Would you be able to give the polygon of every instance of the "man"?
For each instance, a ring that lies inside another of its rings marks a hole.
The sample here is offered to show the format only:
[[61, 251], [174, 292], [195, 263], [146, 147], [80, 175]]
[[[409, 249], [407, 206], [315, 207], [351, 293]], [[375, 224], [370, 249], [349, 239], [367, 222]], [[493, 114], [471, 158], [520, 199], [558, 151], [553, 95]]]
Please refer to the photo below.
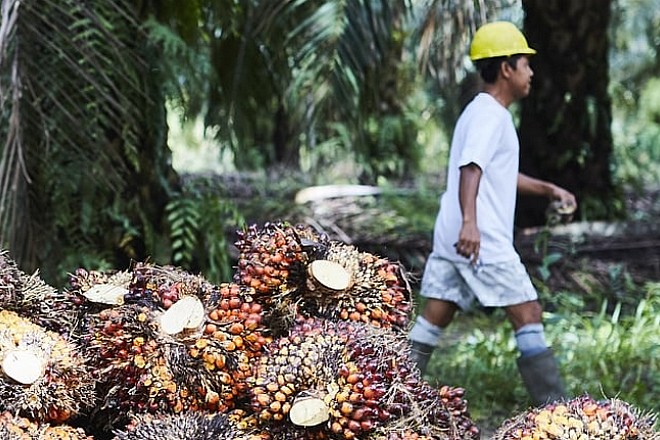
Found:
[[537, 294], [513, 244], [514, 215], [517, 192], [545, 196], [571, 209], [576, 207], [574, 194], [549, 182], [532, 178], [519, 172], [519, 142], [513, 120], [508, 108], [514, 102], [528, 95], [533, 74], [528, 57], [536, 53], [528, 44], [524, 36], [512, 23], [494, 22], [479, 28], [471, 44], [470, 55], [485, 84], [483, 90], [465, 108], [456, 124], [451, 147], [446, 189], [440, 201], [441, 206], [435, 224], [433, 250], [426, 264], [421, 287], [421, 295], [426, 298], [425, 307], [408, 335], [412, 345], [412, 356], [423, 374], [433, 350], [458, 309], [468, 309], [475, 298], [485, 307], [502, 307], [513, 326], [520, 355], [517, 362], [523, 381], [535, 404], [541, 404], [564, 397], [564, 390], [553, 352], [546, 344]]

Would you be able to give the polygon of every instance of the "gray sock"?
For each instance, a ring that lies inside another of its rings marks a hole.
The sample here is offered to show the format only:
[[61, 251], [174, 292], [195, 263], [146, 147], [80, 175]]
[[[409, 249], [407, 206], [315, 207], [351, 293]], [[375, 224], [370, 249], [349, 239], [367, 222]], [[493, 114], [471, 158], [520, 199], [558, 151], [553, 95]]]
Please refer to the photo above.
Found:
[[515, 333], [516, 343], [522, 357], [532, 356], [545, 351], [548, 347], [545, 339], [543, 323], [535, 323], [533, 324], [527, 324], [518, 329]]
[[410, 340], [422, 343], [434, 347], [438, 344], [443, 333], [443, 329], [431, 323], [422, 316], [417, 316], [416, 321], [408, 336]]

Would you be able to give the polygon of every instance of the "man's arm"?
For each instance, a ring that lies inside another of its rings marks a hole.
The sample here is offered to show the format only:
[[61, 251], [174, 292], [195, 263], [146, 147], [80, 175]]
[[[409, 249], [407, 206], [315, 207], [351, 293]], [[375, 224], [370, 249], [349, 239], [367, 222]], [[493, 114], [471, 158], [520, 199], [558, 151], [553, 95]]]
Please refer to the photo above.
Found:
[[535, 195], [548, 197], [549, 199], [561, 201], [562, 206], [569, 206], [576, 207], [577, 203], [574, 195], [570, 192], [550, 182], [530, 177], [522, 173], [518, 173], [517, 187], [518, 193], [529, 195]]
[[462, 217], [462, 225], [456, 245], [456, 250], [458, 254], [471, 259], [471, 262], [476, 263], [478, 257], [480, 246], [480, 233], [477, 226], [476, 209], [476, 200], [482, 173], [481, 169], [474, 162], [460, 168], [459, 193], [459, 199]]

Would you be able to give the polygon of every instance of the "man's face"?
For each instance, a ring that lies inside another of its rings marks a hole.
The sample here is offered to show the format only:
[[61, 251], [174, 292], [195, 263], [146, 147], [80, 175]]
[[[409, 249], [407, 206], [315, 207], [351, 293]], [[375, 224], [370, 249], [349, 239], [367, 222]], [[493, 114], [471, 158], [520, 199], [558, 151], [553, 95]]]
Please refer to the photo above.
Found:
[[514, 94], [517, 99], [526, 97], [529, 93], [531, 88], [531, 81], [534, 74], [529, 62], [528, 56], [521, 56], [516, 62], [516, 69], [511, 69], [511, 83]]

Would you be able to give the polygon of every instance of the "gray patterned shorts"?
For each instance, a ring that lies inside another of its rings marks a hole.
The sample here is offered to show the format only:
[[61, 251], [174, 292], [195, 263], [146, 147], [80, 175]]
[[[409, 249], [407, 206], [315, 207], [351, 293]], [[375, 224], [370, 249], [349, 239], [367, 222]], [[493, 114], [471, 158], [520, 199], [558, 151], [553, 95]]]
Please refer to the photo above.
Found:
[[474, 267], [467, 262], [463, 263], [453, 262], [431, 254], [426, 264], [423, 276], [420, 293], [423, 297], [443, 300], [455, 303], [463, 310], [468, 310], [476, 298], [483, 307], [503, 307], [536, 300], [538, 295], [523, 264], [519, 261], [512, 261], [494, 264], [485, 264]]

